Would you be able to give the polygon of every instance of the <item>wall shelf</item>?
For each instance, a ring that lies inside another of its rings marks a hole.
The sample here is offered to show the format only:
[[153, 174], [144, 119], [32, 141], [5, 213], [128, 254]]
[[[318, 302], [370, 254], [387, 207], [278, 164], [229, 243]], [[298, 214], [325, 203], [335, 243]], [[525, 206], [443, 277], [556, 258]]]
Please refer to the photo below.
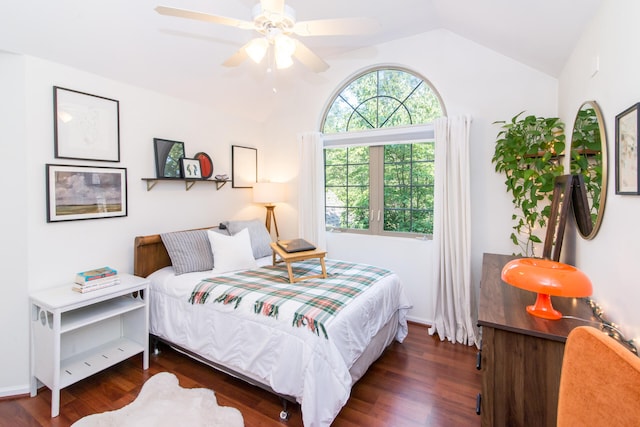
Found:
[[160, 181], [184, 181], [186, 191], [190, 190], [196, 182], [216, 183], [216, 189], [218, 190], [223, 187], [226, 183], [231, 181], [229, 179], [225, 180], [211, 179], [197, 179], [175, 178], [142, 178], [142, 180], [146, 182], [147, 187], [147, 191], [149, 191]]

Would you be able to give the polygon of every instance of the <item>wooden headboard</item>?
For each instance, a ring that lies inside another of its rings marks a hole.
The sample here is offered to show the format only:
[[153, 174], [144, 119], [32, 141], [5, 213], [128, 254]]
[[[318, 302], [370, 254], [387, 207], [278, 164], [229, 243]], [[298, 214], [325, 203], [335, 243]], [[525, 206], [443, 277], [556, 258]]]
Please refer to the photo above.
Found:
[[[154, 235], [140, 236], [135, 237], [134, 246], [134, 275], [142, 277], [146, 277], [152, 273], [164, 267], [171, 265], [171, 260], [159, 234], [152, 234]], [[199, 229], [212, 229], [218, 227], [204, 227]]]

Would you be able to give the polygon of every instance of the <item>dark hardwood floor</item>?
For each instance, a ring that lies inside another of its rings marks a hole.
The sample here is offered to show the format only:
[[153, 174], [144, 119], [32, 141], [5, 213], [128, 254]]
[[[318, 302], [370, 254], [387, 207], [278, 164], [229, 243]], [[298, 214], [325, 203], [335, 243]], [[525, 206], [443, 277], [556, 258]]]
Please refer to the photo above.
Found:
[[[428, 335], [426, 326], [410, 323], [408, 336], [403, 344], [394, 342], [353, 388], [350, 399], [332, 425], [336, 427], [357, 426], [377, 427], [480, 426], [480, 418], [475, 412], [476, 396], [480, 389], [480, 374], [475, 368], [476, 348], [444, 342]], [[0, 426], [68, 426], [83, 416], [120, 408], [134, 400], [144, 381], [156, 373], [167, 371], [176, 374], [182, 387], [204, 387], [214, 389], [219, 405], [237, 407], [242, 412], [247, 427], [262, 426], [281, 426], [300, 427], [302, 423], [299, 405], [289, 404], [291, 418], [285, 422], [278, 419], [282, 407], [278, 398], [268, 392], [216, 371], [166, 347], [162, 347], [161, 355], [150, 357], [150, 369], [143, 372], [139, 355], [62, 390], [60, 416], [50, 419], [50, 391], [44, 386], [35, 398], [25, 397], [0, 400]]]

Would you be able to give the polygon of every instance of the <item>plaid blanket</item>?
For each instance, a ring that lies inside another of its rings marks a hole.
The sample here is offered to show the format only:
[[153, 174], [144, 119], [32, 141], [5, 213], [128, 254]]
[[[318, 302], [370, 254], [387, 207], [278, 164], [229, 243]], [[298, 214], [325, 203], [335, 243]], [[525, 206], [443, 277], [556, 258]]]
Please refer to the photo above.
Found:
[[[195, 286], [189, 299], [190, 304], [203, 304], [210, 301], [227, 305], [233, 304], [234, 309], [243, 308], [257, 314], [278, 318], [282, 315], [286, 319], [291, 319], [292, 326], [305, 327], [318, 335], [322, 334], [328, 340], [327, 325], [345, 305], [367, 289], [378, 280], [392, 273], [388, 270], [368, 265], [331, 260], [326, 260], [327, 279], [310, 279], [295, 283], [289, 283], [288, 272], [285, 264], [231, 273], [211, 278], [205, 279]], [[321, 274], [321, 268], [317, 260], [308, 260], [292, 264], [294, 276], [303, 276]]]

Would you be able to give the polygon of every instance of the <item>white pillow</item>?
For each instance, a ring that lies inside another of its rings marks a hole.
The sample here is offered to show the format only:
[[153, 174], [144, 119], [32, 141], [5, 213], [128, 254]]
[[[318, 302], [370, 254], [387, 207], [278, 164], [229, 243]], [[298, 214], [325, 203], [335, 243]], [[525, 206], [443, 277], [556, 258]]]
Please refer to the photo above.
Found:
[[252, 220], [228, 221], [221, 222], [228, 230], [229, 234], [234, 235], [241, 230], [247, 228], [249, 232], [250, 239], [254, 257], [256, 259], [271, 255], [272, 255], [272, 251], [270, 244], [272, 241], [270, 234], [267, 230], [264, 222], [257, 219]]
[[223, 273], [233, 271], [257, 268], [257, 263], [253, 255], [249, 232], [246, 228], [232, 236], [228, 236], [207, 230], [208, 235], [214, 259], [214, 269], [218, 272]]

